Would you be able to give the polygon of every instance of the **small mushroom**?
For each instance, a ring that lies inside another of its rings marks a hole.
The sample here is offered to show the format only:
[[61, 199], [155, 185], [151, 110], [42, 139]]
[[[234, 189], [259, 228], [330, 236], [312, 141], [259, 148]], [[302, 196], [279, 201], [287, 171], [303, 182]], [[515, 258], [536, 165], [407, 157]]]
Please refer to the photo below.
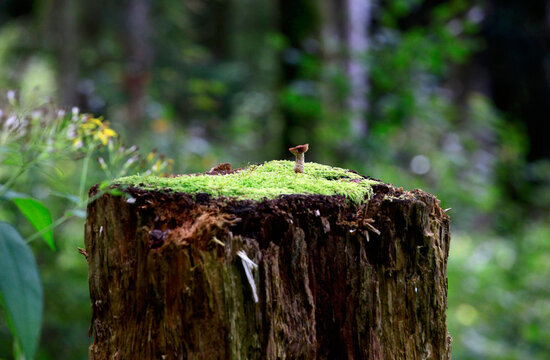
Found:
[[297, 173], [302, 173], [304, 172], [304, 168], [305, 158], [304, 153], [308, 151], [309, 144], [305, 144], [303, 145], [299, 145], [295, 147], [289, 148], [289, 151], [296, 156], [296, 163], [295, 161], [294, 171]]

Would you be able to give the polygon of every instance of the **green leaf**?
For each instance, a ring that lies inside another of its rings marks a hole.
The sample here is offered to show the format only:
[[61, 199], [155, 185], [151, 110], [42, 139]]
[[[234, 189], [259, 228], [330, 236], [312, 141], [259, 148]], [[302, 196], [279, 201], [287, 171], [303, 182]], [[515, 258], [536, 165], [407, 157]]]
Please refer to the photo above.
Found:
[[33, 198], [27, 197], [25, 198], [16, 198], [12, 199], [19, 209], [36, 229], [37, 231], [41, 232], [42, 236], [51, 249], [55, 251], [55, 246], [53, 238], [52, 221], [51, 215], [48, 209], [39, 201]]
[[38, 344], [43, 312], [43, 290], [35, 258], [30, 248], [15, 228], [4, 222], [0, 222], [0, 290], [2, 303], [5, 308], [9, 324], [19, 346], [27, 359], [34, 358]]

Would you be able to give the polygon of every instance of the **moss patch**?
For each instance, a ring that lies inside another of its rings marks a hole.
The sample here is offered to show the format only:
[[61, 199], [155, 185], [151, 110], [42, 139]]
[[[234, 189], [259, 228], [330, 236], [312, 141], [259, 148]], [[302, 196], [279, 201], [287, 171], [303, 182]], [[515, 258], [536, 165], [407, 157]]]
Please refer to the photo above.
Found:
[[254, 200], [272, 199], [284, 194], [303, 194], [342, 195], [355, 203], [359, 203], [370, 197], [372, 193], [371, 185], [379, 182], [370, 179], [366, 179], [362, 176], [344, 169], [329, 166], [310, 162], [306, 163], [304, 173], [300, 174], [293, 171], [294, 162], [288, 161], [272, 161], [259, 165], [254, 165], [242, 170], [226, 175], [210, 175], [202, 174], [187, 176], [171, 177], [144, 176], [136, 175], [117, 179], [112, 183], [116, 185], [137, 187], [147, 190], [155, 190], [162, 189], [190, 194], [207, 193], [214, 197], [229, 197]]

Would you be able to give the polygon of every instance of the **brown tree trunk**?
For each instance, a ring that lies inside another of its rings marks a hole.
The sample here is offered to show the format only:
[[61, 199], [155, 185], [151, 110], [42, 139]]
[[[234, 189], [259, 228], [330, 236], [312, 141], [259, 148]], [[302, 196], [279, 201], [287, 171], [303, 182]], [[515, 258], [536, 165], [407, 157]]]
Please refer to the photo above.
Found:
[[281, 155], [286, 157], [288, 148], [297, 144], [309, 142], [312, 146], [316, 146], [317, 136], [311, 136], [315, 131], [321, 115], [319, 105], [321, 100], [319, 96], [320, 65], [317, 64], [320, 54], [319, 40], [320, 36], [320, 17], [321, 13], [320, 2], [313, 0], [278, 0], [278, 27], [281, 35], [283, 35], [287, 43], [286, 47], [280, 55], [281, 64], [280, 93], [280, 105], [282, 117], [282, 131], [281, 136], [282, 142]]
[[64, 107], [78, 106], [78, 100], [77, 84], [79, 75], [78, 50], [78, 19], [77, 17], [79, 4], [78, 0], [60, 0], [55, 3], [56, 7], [52, 10], [59, 18], [55, 26], [58, 27], [59, 35], [57, 46], [59, 53], [59, 83], [61, 103]]
[[[419, 190], [405, 192], [390, 185], [375, 185], [372, 198], [362, 205], [352, 205], [341, 196], [291, 195], [261, 202], [213, 199], [204, 193], [193, 197], [187, 194], [133, 189], [126, 190], [135, 200], [105, 194], [89, 205], [85, 239], [88, 258], [94, 340], [89, 353], [91, 359], [438, 359], [450, 359], [450, 337], [447, 332], [445, 315], [447, 294], [446, 268], [450, 237], [448, 216], [442, 211], [436, 198]], [[248, 279], [241, 250], [258, 266]]]
[[151, 5], [149, 0], [126, 0], [127, 7], [126, 20], [127, 21], [125, 34], [127, 51], [127, 63], [125, 75], [125, 85], [128, 98], [128, 121], [132, 126], [136, 130], [144, 125], [145, 110], [147, 103], [147, 88], [150, 78], [150, 70], [153, 54], [151, 39], [151, 24], [150, 17]]
[[364, 136], [367, 131], [367, 121], [366, 116], [368, 109], [367, 97], [368, 91], [368, 70], [366, 64], [366, 56], [369, 46], [369, 28], [371, 17], [371, 9], [372, 5], [371, 1], [355, 0], [347, 0], [346, 4], [348, 21], [346, 21], [346, 39], [348, 54], [347, 73], [350, 84], [350, 95], [348, 100], [350, 109], [352, 114], [351, 119], [351, 124], [354, 136]]

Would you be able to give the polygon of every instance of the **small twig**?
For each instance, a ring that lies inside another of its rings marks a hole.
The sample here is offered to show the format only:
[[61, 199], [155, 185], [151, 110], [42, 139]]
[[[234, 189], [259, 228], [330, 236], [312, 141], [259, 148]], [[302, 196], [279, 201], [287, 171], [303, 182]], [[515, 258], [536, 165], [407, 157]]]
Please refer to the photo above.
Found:
[[88, 259], [88, 254], [85, 249], [84, 249], [80, 247], [77, 248], [79, 253], [83, 255], [86, 259], [87, 261]]
[[365, 222], [366, 227], [370, 229], [373, 232], [378, 235], [382, 234], [381, 233], [381, 232], [368, 222]]
[[225, 243], [224, 243], [218, 239], [214, 236], [211, 240], [217, 244], [223, 246], [221, 247], [225, 247]]

